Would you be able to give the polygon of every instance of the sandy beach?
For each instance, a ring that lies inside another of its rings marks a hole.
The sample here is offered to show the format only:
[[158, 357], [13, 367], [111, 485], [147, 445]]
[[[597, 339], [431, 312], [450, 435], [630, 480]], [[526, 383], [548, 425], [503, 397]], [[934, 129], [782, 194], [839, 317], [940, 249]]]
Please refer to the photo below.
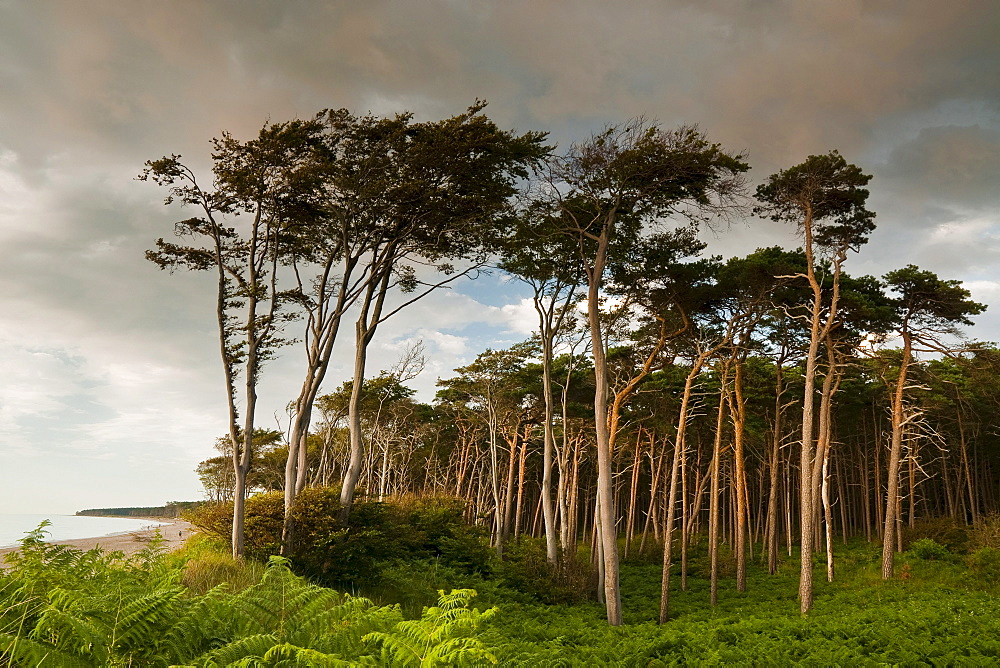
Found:
[[[120, 551], [126, 554], [132, 554], [140, 551], [147, 546], [158, 530], [164, 540], [163, 546], [168, 552], [179, 548], [194, 531], [194, 527], [189, 522], [179, 519], [169, 520], [161, 518], [147, 518], [153, 521], [170, 523], [129, 532], [108, 536], [57, 541], [50, 541], [55, 544], [66, 545], [82, 550], [88, 550], [98, 547], [105, 551]], [[0, 548], [0, 565], [4, 554], [16, 551], [18, 547]]]

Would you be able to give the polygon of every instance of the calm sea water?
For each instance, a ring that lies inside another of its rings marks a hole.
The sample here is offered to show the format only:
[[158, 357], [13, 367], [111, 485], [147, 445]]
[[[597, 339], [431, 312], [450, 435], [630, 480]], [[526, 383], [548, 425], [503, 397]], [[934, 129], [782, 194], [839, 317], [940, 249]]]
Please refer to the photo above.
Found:
[[44, 520], [48, 519], [52, 524], [46, 529], [50, 534], [47, 539], [56, 541], [113, 535], [165, 524], [165, 523], [144, 519], [32, 514], [0, 514], [0, 547], [11, 547], [24, 538], [25, 533], [33, 530]]

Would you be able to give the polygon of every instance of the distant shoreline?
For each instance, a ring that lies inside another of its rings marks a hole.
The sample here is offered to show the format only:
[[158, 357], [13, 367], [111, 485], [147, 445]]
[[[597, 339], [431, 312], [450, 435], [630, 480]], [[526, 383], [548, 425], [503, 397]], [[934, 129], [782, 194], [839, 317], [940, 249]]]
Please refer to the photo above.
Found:
[[[134, 517], [129, 519], [146, 520], [165, 523], [163, 525], [109, 535], [74, 539], [45, 541], [50, 544], [65, 545], [85, 551], [99, 547], [106, 552], [119, 551], [129, 555], [143, 551], [159, 530], [163, 540], [162, 547], [169, 551], [178, 550], [195, 531], [195, 527], [185, 520], [159, 517]], [[6, 554], [18, 551], [20, 546], [0, 548], [0, 562]]]

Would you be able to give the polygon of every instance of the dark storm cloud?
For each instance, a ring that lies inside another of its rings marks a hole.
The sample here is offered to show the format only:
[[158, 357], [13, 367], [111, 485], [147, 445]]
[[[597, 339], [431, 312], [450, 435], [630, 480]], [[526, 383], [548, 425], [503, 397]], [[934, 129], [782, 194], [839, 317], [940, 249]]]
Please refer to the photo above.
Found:
[[966, 209], [977, 209], [994, 206], [1000, 203], [1000, 131], [975, 125], [923, 128], [913, 140], [897, 147], [892, 153], [884, 172], [902, 190]]
[[[156, 449], [178, 448], [176, 443], [209, 442], [217, 435], [219, 402], [207, 289], [197, 276], [157, 273], [141, 253], [189, 212], [164, 208], [155, 186], [131, 180], [147, 159], [178, 152], [201, 169], [209, 164], [209, 139], [226, 129], [245, 139], [265, 122], [310, 116], [325, 106], [386, 115], [410, 109], [423, 119], [458, 114], [478, 97], [490, 100], [489, 114], [505, 127], [549, 131], [561, 145], [640, 113], [669, 126], [694, 122], [728, 149], [749, 152], [753, 180], [835, 148], [870, 173], [879, 228], [860, 256], [851, 258], [853, 273], [879, 274], [913, 260], [952, 278], [976, 278], [985, 291], [997, 281], [997, 176], [1000, 171], [1000, 4], [975, 0], [697, 0], [371, 0], [360, 2], [229, 0], [111, 1], [68, 0], [0, 1], [0, 237], [6, 260], [0, 267], [0, 308], [28, 315], [0, 326], [0, 338], [18, 351], [6, 376], [22, 379], [0, 395], [0, 425], [15, 425], [52, 391], [31, 385], [37, 376], [60, 386], [58, 394], [95, 408], [96, 420], [79, 422], [77, 431], [113, 449], [152, 447], [133, 443], [135, 433], [160, 435]], [[504, 309], [456, 294], [400, 318], [382, 344], [402, 341], [415, 332], [437, 346], [442, 374], [485, 345], [464, 335], [477, 327], [459, 318], [496, 322]], [[763, 244], [799, 242], [781, 225], [752, 221], [712, 239], [713, 251], [733, 255]], [[293, 351], [269, 370], [279, 408], [294, 389], [298, 362]], [[80, 371], [66, 375], [37, 349], [80, 356]], [[454, 313], [457, 321], [421, 331], [441, 313]], [[108, 421], [101, 407], [115, 406], [118, 417]], [[184, 425], [200, 424], [197, 435], [184, 435]]]

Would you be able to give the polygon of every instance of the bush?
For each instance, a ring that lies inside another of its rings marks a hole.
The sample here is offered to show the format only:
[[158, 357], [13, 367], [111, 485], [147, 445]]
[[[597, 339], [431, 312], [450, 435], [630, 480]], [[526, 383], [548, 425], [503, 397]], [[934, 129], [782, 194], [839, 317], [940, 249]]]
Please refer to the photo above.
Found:
[[985, 547], [1000, 549], [1000, 515], [994, 514], [982, 517], [972, 530], [970, 543], [973, 550]]
[[949, 550], [944, 546], [929, 538], [922, 538], [912, 543], [908, 552], [912, 556], [919, 559], [933, 561], [939, 561], [948, 559], [951, 556]]
[[454, 497], [432, 496], [428, 497], [404, 497], [393, 504], [399, 511], [400, 530], [408, 534], [407, 554], [411, 557], [437, 559], [443, 564], [469, 574], [489, 574], [492, 554], [486, 529], [481, 526], [468, 524], [464, 519], [465, 502]]
[[589, 599], [595, 591], [594, 574], [588, 563], [572, 557], [566, 557], [562, 565], [554, 566], [547, 561], [544, 540], [527, 537], [521, 537], [505, 546], [503, 558], [494, 569], [505, 586], [528, 595], [545, 604], [563, 604], [580, 602]]
[[1000, 584], [1000, 549], [989, 547], [982, 547], [968, 556], [967, 563], [970, 571], [980, 580], [991, 585], [995, 585]]
[[931, 539], [938, 544], [944, 546], [950, 553], [962, 553], [967, 552], [970, 538], [969, 528], [960, 524], [952, 517], [941, 516], [923, 518], [916, 521], [913, 528], [905, 526], [903, 530], [903, 542], [907, 549], [914, 543], [922, 539]]
[[[355, 503], [346, 526], [340, 519], [339, 487], [317, 487], [302, 490], [293, 509], [293, 539], [288, 554], [297, 572], [331, 586], [369, 590], [379, 584], [384, 569], [400, 561], [433, 560], [460, 573], [485, 574], [489, 572], [491, 554], [484, 527], [467, 525], [464, 520], [465, 504], [459, 499], [448, 497], [408, 497], [390, 502], [363, 501]], [[246, 503], [246, 557], [262, 562], [280, 550], [284, 509], [282, 493], [273, 492], [251, 496]], [[232, 503], [205, 505], [186, 517], [206, 535], [231, 546]]]

